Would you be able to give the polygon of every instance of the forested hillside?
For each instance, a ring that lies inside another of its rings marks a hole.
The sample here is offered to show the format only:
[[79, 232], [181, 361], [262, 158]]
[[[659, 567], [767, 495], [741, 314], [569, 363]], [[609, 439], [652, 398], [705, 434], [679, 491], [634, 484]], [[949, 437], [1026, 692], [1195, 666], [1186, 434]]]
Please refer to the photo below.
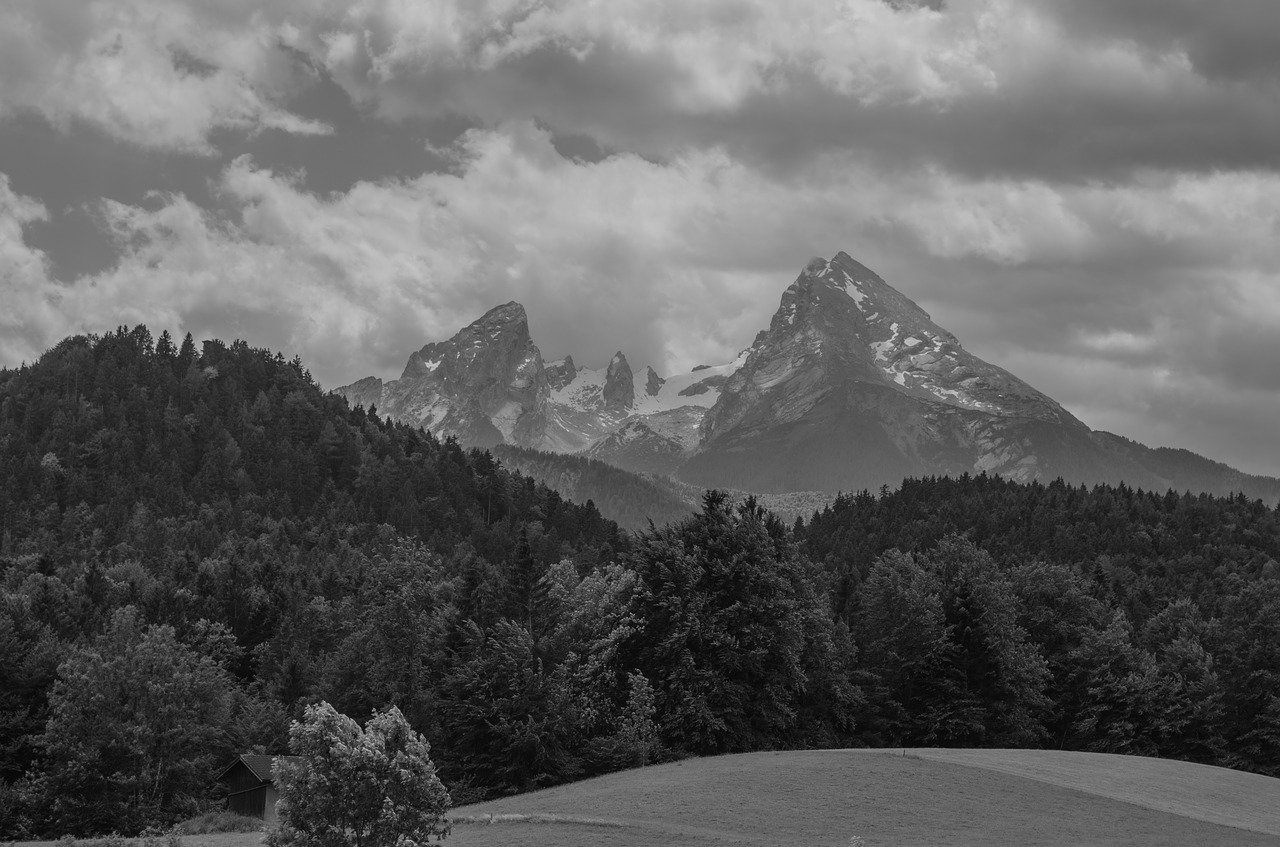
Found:
[[506, 465], [554, 489], [567, 498], [579, 503], [592, 502], [602, 514], [627, 529], [638, 530], [646, 528], [650, 521], [659, 526], [688, 516], [692, 513], [691, 498], [682, 497], [672, 491], [669, 484], [615, 467], [602, 461], [581, 456], [557, 454], [509, 445], [498, 445], [493, 451]]
[[[172, 344], [141, 327], [96, 338], [69, 338], [28, 368], [0, 371], [0, 559], [3, 570], [0, 630], [0, 833], [26, 824], [51, 833], [125, 830], [183, 812], [210, 792], [210, 776], [227, 757], [250, 748], [281, 750], [288, 719], [299, 702], [327, 698], [359, 713], [409, 695], [424, 673], [426, 631], [451, 627], [443, 618], [507, 612], [521, 601], [513, 593], [557, 562], [584, 574], [615, 557], [630, 541], [592, 508], [565, 503], [555, 492], [502, 469], [492, 457], [367, 414], [319, 391], [300, 363], [237, 343]], [[126, 661], [111, 694], [121, 723], [95, 725], [88, 698], [112, 676], [93, 670], [95, 657], [152, 655], [145, 668]], [[138, 701], [147, 676], [187, 667], [197, 677], [186, 692], [161, 692], [164, 704]], [[151, 740], [128, 722], [159, 708], [173, 737]], [[169, 783], [141, 792], [142, 776], [162, 762]], [[192, 699], [209, 705], [183, 718]], [[370, 610], [385, 603], [383, 619]]]
[[[842, 496], [796, 531], [801, 548], [831, 576], [835, 614], [854, 629], [860, 648], [860, 665], [876, 682], [868, 687], [869, 709], [862, 728], [878, 742], [996, 746], [992, 728], [1024, 726], [1031, 734], [1011, 741], [1075, 749], [1166, 756], [1280, 774], [1280, 512], [1257, 500], [1136, 491], [1127, 487], [1015, 484], [996, 477], [906, 480], [898, 491]], [[993, 655], [973, 651], [974, 643], [1000, 646]]]
[[756, 502], [709, 491], [695, 514], [635, 535], [478, 452], [381, 419], [317, 389], [301, 363], [237, 343], [173, 344], [140, 328], [63, 342], [32, 365], [0, 374], [0, 831], [10, 836], [131, 832], [184, 817], [217, 798], [212, 776], [235, 752], [282, 752], [288, 720], [322, 698], [359, 720], [392, 703], [433, 743], [432, 755], [456, 802], [509, 793], [664, 758], [751, 750], [855, 745], [1039, 746], [1172, 756], [1280, 775], [1280, 514], [1260, 501], [1009, 483], [988, 477], [907, 481], [899, 491], [844, 496], [807, 521], [783, 522]]

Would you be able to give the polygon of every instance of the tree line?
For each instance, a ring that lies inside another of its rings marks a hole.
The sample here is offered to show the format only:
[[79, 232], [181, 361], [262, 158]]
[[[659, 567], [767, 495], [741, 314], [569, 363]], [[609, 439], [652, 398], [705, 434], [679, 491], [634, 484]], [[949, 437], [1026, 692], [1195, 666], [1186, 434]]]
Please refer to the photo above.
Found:
[[1280, 774], [1280, 515], [1258, 501], [1052, 485], [1023, 486], [988, 478], [907, 480], [898, 491], [844, 495], [808, 520], [788, 525], [754, 500], [708, 491], [695, 514], [634, 534], [504, 466], [492, 456], [387, 420], [321, 391], [300, 362], [238, 343], [174, 341], [142, 327], [64, 341], [32, 365], [0, 372], [0, 831], [33, 835], [132, 831], [186, 817], [217, 797], [210, 778], [238, 752], [284, 752], [290, 720], [322, 701], [357, 719], [393, 705], [427, 742], [455, 804], [674, 757], [770, 749], [873, 745], [1041, 746], [1156, 754]]

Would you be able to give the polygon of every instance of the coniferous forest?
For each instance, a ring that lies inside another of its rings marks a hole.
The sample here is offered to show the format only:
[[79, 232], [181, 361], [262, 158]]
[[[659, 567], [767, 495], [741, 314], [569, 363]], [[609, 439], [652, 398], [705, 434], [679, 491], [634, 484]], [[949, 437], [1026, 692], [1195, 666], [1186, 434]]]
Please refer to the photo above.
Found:
[[301, 362], [236, 343], [157, 338], [142, 327], [64, 341], [31, 366], [0, 371], [0, 829], [8, 837], [136, 831], [190, 816], [218, 798], [213, 775], [238, 752], [284, 752], [289, 721], [321, 699], [360, 720], [393, 703], [426, 738], [455, 804], [681, 756], [783, 748], [910, 745], [1061, 748], [1165, 756], [1280, 775], [1280, 510], [1261, 501], [1056, 483], [1021, 485], [990, 477], [906, 480], [898, 490], [845, 495], [809, 518], [786, 523], [753, 501], [708, 491], [697, 513], [635, 534], [509, 469], [492, 456], [381, 418], [319, 389]]

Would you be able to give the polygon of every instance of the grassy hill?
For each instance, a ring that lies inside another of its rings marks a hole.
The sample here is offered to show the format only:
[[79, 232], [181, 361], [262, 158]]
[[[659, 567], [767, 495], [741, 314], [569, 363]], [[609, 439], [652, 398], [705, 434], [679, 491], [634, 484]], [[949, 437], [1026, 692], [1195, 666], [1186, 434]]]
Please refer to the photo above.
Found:
[[[461, 847], [717, 847], [724, 845], [785, 845], [789, 847], [1131, 847], [1280, 847], [1280, 779], [1170, 760], [1058, 751], [900, 749], [760, 753], [697, 759], [612, 774], [582, 782], [454, 809], [454, 831], [444, 844]], [[183, 837], [183, 847], [261, 847], [261, 832]], [[23, 847], [57, 847], [53, 842], [28, 843]]]
[[1211, 767], [1154, 759], [1053, 751], [861, 750], [761, 753], [692, 760], [614, 774], [575, 784], [455, 809], [451, 844], [462, 846], [551, 847], [705, 845], [851, 845], [907, 847], [1034, 847], [1150, 845], [1197, 847], [1216, 845], [1280, 847], [1280, 780]]

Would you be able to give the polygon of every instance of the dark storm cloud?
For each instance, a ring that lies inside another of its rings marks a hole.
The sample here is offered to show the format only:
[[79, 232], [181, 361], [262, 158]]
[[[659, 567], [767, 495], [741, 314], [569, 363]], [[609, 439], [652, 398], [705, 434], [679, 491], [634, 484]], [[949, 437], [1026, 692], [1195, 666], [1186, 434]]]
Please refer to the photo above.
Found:
[[1078, 34], [1102, 40], [1131, 39], [1156, 53], [1185, 52], [1197, 71], [1207, 77], [1243, 81], [1263, 79], [1280, 80], [1280, 52], [1276, 48], [1276, 39], [1280, 29], [1280, 5], [1272, 0], [1230, 0], [1226, 2], [1204, 2], [1200, 0], [1033, 0]]
[[[536, 119], [555, 131], [593, 138], [606, 149], [632, 151], [659, 160], [687, 146], [721, 145], [743, 158], [778, 171], [796, 170], [822, 152], [852, 150], [891, 166], [915, 168], [928, 163], [974, 176], [1034, 177], [1057, 180], [1122, 179], [1133, 170], [1280, 169], [1280, 81], [1254, 63], [1227, 79], [1215, 70], [1232, 55], [1250, 56], [1246, 44], [1237, 55], [1232, 35], [1274, 45], [1280, 11], [1248, 3], [1202, 33], [1191, 2], [1177, 2], [1172, 24], [1151, 26], [1139, 49], [1123, 34], [1148, 17], [1145, 3], [1114, 4], [1120, 11], [1100, 2], [1049, 4], [1046, 11], [1100, 36], [1072, 41], [1061, 33], [1036, 31], [1037, 43], [1023, 45], [1018, 27], [972, 46], [973, 32], [938, 36], [937, 53], [952, 49], [981, 56], [933, 68], [937, 81], [919, 80], [910, 61], [897, 68], [852, 66], [853, 88], [843, 86], [828, 57], [810, 55], [794, 44], [770, 59], [753, 56], [739, 67], [709, 68], [686, 56], [679, 60], [646, 42], [640, 47], [619, 34], [596, 34], [586, 51], [578, 43], [548, 39], [480, 67], [468, 61], [401, 64], [372, 84], [367, 80], [372, 59], [366, 57], [346, 82], [388, 117], [463, 115], [490, 126], [514, 118]], [[1203, 37], [1205, 53], [1221, 54], [1220, 64], [1186, 67], [1178, 61], [1182, 29]], [[1266, 54], [1280, 66], [1280, 49]], [[905, 41], [914, 32], [890, 34]], [[705, 103], [694, 95], [708, 89]], [[963, 14], [947, 8], [942, 16]]]
[[1274, 323], [1256, 322], [1241, 320], [1216, 339], [1211, 351], [1206, 375], [1222, 380], [1225, 384], [1280, 394], [1280, 338]]
[[704, 115], [675, 122], [637, 121], [622, 134], [602, 133], [606, 140], [617, 145], [625, 134], [630, 144], [655, 155], [683, 144], [721, 144], [742, 158], [779, 173], [802, 171], [815, 155], [852, 150], [884, 167], [912, 170], [931, 164], [975, 178], [1031, 178], [1075, 182], [1125, 179], [1133, 172], [1154, 169], [1204, 172], [1221, 169], [1280, 169], [1280, 97], [1261, 97], [1251, 92], [1201, 90], [1148, 97], [1121, 92], [1099, 92], [1029, 79], [998, 93], [977, 94], [944, 109], [907, 104], [855, 104], [808, 78], [792, 78], [787, 93], [753, 95], [740, 110], [724, 115]]

